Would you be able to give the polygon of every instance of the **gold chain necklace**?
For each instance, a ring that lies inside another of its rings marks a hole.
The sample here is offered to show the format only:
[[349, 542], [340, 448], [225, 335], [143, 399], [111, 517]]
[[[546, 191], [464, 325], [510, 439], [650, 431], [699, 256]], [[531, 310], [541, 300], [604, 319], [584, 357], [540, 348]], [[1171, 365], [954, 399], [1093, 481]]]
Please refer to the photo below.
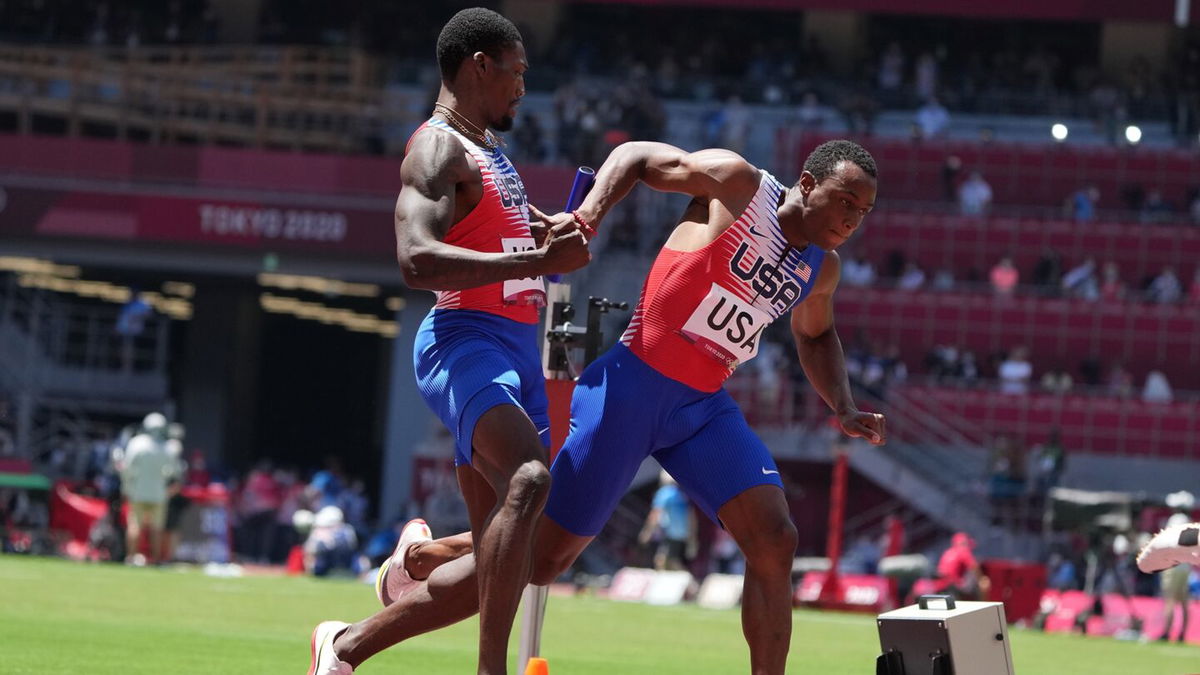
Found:
[[481, 129], [460, 113], [441, 103], [435, 103], [433, 112], [440, 112], [454, 128], [486, 148], [490, 150], [497, 149], [503, 143], [497, 137], [488, 130]]

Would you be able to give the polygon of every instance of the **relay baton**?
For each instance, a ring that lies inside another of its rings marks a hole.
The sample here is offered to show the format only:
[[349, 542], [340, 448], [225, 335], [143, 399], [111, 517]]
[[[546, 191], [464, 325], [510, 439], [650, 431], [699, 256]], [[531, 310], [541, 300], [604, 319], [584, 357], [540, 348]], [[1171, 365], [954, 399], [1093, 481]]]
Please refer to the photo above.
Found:
[[[577, 169], [564, 211], [571, 212], [578, 208], [591, 188], [595, 178], [595, 171], [591, 167], [581, 166]], [[562, 274], [547, 275], [547, 280], [553, 283], [561, 282]]]

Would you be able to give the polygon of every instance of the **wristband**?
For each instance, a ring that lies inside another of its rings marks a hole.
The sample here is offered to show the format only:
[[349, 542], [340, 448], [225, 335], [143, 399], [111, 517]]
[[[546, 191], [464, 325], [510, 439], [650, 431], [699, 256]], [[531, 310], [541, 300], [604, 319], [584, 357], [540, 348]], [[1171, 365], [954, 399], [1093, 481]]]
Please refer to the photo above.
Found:
[[573, 210], [571, 213], [572, 217], [576, 224], [590, 236], [595, 236], [596, 232], [594, 228], [581, 216], [577, 210]]

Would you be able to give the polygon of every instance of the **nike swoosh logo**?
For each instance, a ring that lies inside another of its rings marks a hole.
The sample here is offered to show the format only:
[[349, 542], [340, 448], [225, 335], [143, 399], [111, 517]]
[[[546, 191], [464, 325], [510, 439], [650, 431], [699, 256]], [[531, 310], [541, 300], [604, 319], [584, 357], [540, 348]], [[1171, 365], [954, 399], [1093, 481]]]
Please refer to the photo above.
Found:
[[776, 474], [778, 475], [780, 471], [776, 470], [769, 470], [762, 466], [761, 470], [764, 476], [765, 475]]
[[751, 234], [756, 237], [762, 238], [766, 236], [756, 229], [754, 225], [749, 225], [748, 229]]

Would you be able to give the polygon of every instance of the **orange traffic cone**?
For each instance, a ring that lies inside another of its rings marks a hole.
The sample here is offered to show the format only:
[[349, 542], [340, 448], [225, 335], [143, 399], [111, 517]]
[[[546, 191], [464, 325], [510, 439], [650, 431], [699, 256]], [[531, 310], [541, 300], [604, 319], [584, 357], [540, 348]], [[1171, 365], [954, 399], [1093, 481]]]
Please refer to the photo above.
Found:
[[545, 658], [533, 657], [528, 660], [525, 671], [525, 675], [549, 675], [548, 663]]

